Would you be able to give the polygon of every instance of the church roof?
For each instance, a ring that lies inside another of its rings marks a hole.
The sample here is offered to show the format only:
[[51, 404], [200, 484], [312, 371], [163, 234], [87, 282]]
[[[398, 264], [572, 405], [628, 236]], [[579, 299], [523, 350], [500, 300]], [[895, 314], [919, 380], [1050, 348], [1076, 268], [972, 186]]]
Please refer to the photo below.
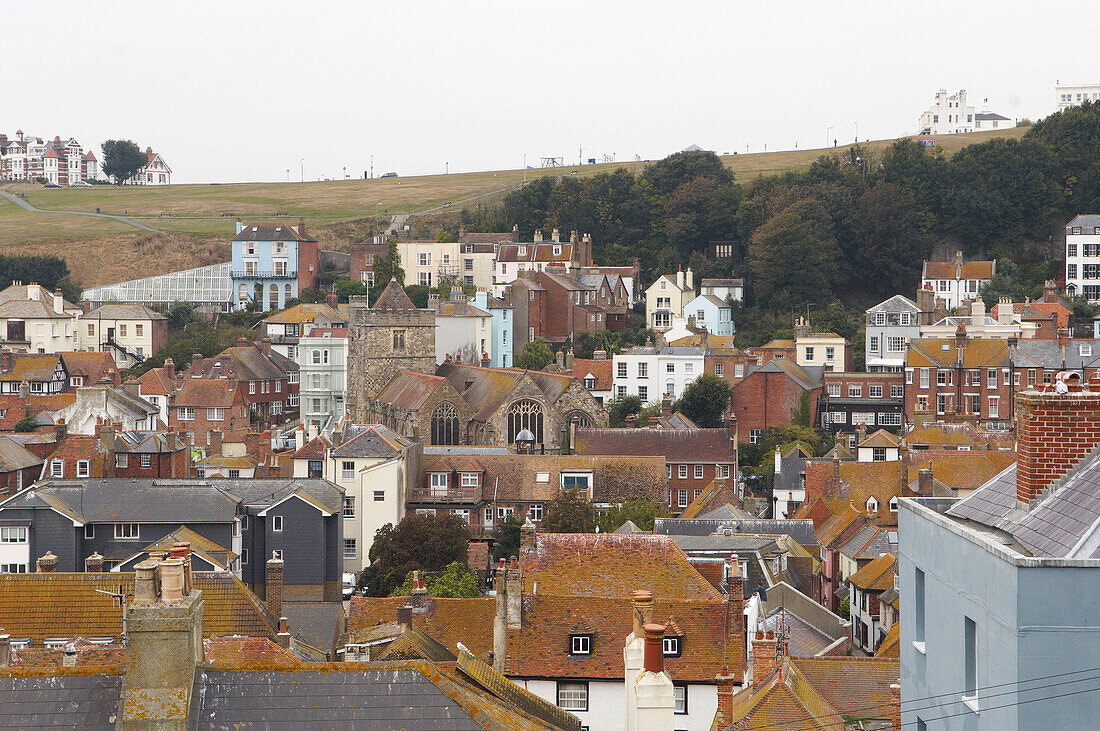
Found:
[[371, 305], [371, 309], [384, 312], [407, 311], [413, 311], [417, 309], [402, 287], [395, 279], [391, 279], [375, 302]]

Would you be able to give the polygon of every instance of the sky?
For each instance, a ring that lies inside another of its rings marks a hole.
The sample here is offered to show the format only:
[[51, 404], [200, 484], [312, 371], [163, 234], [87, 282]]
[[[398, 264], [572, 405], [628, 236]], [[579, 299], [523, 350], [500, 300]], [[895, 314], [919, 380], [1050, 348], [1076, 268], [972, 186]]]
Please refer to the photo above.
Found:
[[72, 137], [96, 149], [104, 139], [130, 139], [163, 153], [176, 183], [337, 179], [370, 171], [415, 175], [535, 166], [544, 158], [657, 159], [693, 144], [722, 153], [821, 147], [829, 140], [878, 139], [916, 133], [918, 120], [939, 89], [966, 89], [972, 105], [1012, 117], [1041, 118], [1055, 110], [1055, 83], [1100, 83], [1100, 55], [1079, 31], [1095, 13], [1095, 2], [872, 2], [610, 1], [420, 0], [290, 3], [248, 0], [173, 2], [51, 2], [49, 38], [42, 26], [4, 35], [5, 76], [0, 89], [0, 132]]

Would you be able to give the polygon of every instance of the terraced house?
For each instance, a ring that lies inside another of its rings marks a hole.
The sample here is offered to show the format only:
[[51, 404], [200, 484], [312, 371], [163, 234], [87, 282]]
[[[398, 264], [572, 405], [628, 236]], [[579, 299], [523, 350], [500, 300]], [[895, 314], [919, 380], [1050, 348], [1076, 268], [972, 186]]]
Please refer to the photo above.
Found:
[[1005, 340], [968, 338], [966, 326], [959, 324], [954, 338], [918, 338], [911, 341], [906, 357], [905, 376], [905, 412], [907, 421], [935, 419], [949, 421], [975, 421], [985, 429], [1008, 429], [1012, 416], [1012, 402], [1017, 386], [1013, 379], [1010, 342]]

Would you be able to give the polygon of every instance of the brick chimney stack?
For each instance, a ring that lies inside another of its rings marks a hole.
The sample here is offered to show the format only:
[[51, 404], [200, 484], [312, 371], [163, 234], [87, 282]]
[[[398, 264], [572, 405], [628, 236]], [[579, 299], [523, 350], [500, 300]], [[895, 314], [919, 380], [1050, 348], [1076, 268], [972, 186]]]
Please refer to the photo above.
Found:
[[278, 633], [276, 639], [277, 643], [284, 648], [289, 648], [291, 636], [288, 630], [288, 619], [284, 616], [280, 616], [278, 622]]
[[733, 722], [733, 690], [735, 679], [729, 673], [728, 666], [723, 666], [721, 673], [715, 677], [717, 688], [717, 711], [714, 724], [715, 728], [722, 729], [728, 728]]
[[37, 560], [37, 569], [39, 573], [47, 573], [56, 571], [58, 563], [58, 557], [48, 550], [45, 554]]
[[924, 497], [931, 497], [933, 490], [933, 470], [926, 468], [918, 470], [918, 476], [917, 495]]
[[496, 608], [493, 627], [493, 668], [498, 672], [504, 672], [507, 643], [507, 596], [506, 563], [504, 558], [500, 558], [493, 579], [493, 584], [495, 592]]
[[85, 559], [85, 572], [94, 573], [103, 572], [104, 561], [104, 557], [97, 552], [94, 552]]
[[339, 302], [337, 294], [334, 292], [328, 292], [325, 297], [325, 301], [327, 306], [334, 310], [337, 310]]
[[902, 727], [901, 720], [901, 689], [900, 684], [895, 683], [890, 685], [890, 707], [891, 731], [901, 731]]
[[522, 606], [522, 572], [516, 557], [512, 556], [509, 562], [506, 579], [507, 619], [507, 625], [509, 629], [517, 629], [521, 628]]
[[427, 611], [427, 592], [426, 583], [423, 578], [420, 571], [413, 571], [413, 584], [410, 601], [414, 613], [423, 613]]
[[163, 367], [167, 376], [169, 380], [175, 380], [175, 365], [173, 359], [170, 357], [166, 357], [164, 361]]
[[273, 557], [266, 562], [266, 603], [272, 614], [276, 617], [282, 616], [283, 590], [283, 578], [284, 560]]
[[396, 615], [396, 621], [401, 624], [405, 625], [407, 627], [412, 628], [413, 624], [412, 619], [413, 615], [412, 614], [413, 609], [410, 604], [406, 604], [397, 608]]
[[758, 629], [752, 641], [752, 681], [754, 685], [759, 685], [775, 670], [778, 664], [777, 651], [777, 642], [773, 631], [764, 632]]
[[746, 658], [746, 629], [744, 613], [744, 594], [743, 579], [740, 574], [738, 563], [734, 559], [731, 563], [731, 573], [727, 580], [728, 614], [727, 641], [729, 645], [735, 649], [738, 662], [733, 669], [732, 679], [739, 684], [743, 683]]
[[1017, 442], [1017, 505], [1025, 509], [1042, 495], [1100, 444], [1100, 381], [1095, 378], [1084, 388], [1078, 374], [1064, 371], [1057, 374], [1054, 383], [1019, 392], [1016, 401], [1018, 435]]
[[520, 542], [520, 551], [523, 553], [534, 550], [537, 530], [529, 515], [521, 527]]

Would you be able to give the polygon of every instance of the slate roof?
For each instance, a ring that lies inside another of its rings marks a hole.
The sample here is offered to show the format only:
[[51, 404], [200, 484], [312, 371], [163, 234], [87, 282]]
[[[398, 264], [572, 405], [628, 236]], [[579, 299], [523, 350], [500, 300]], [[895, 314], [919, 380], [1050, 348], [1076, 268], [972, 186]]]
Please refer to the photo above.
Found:
[[356, 425], [347, 427], [343, 443], [331, 450], [331, 457], [372, 458], [388, 459], [398, 456], [413, 444], [412, 440], [401, 436], [384, 426], [378, 424], [362, 426]]
[[383, 312], [415, 311], [416, 307], [406, 294], [403, 288], [395, 279], [391, 279], [377, 299], [369, 308]]
[[0, 435], [0, 472], [9, 473], [43, 464], [43, 459], [32, 453], [16, 441], [5, 435]]
[[650, 589], [656, 598], [717, 599], [723, 596], [691, 566], [682, 550], [667, 536], [633, 534], [537, 534], [535, 548], [521, 557], [524, 594], [534, 593], [534, 584], [538, 582], [538, 593], [572, 596], [631, 597], [634, 590], [641, 588]]
[[[1068, 341], [1064, 357], [1058, 340], [1023, 339], [1018, 342], [1016, 347], [1011, 353], [1013, 366], [1020, 368], [1041, 368], [1055, 370], [1078, 370], [1100, 367], [1100, 343], [1092, 339], [1072, 339]], [[1081, 355], [1081, 346], [1085, 346], [1089, 355]]]
[[295, 227], [284, 224], [250, 224], [244, 226], [240, 232], [234, 235], [232, 241], [252, 241], [256, 242], [279, 241], [293, 241], [316, 242], [316, 240], [307, 236], [299, 235]]
[[799, 366], [794, 360], [787, 358], [775, 358], [760, 366], [752, 366], [746, 369], [745, 379], [757, 373], [782, 373], [786, 375], [805, 390], [811, 390], [821, 388], [822, 384], [822, 376], [824, 371], [822, 366]]
[[886, 529], [868, 523], [860, 529], [853, 537], [839, 547], [840, 552], [854, 560], [868, 560], [876, 558], [885, 553], [896, 553], [898, 549], [897, 530], [892, 528]]
[[343, 603], [339, 601], [284, 601], [282, 607], [282, 615], [288, 617], [288, 629], [293, 636], [322, 651], [332, 653], [337, 636], [345, 630], [345, 619]]
[[995, 120], [1002, 121], [1009, 121], [1009, 118], [1008, 118], [996, 113], [980, 112], [975, 114], [975, 120], [980, 121], [991, 121]]
[[166, 316], [141, 304], [119, 303], [105, 303], [83, 315], [81, 319], [140, 320], [167, 320]]
[[145, 454], [171, 453], [187, 449], [187, 445], [184, 440], [166, 432], [146, 431], [127, 431], [114, 433], [114, 448], [116, 452], [124, 452], [134, 454]]
[[770, 630], [778, 634], [782, 630], [783, 634], [789, 641], [789, 650], [792, 655], [798, 657], [812, 657], [834, 643], [836, 638], [831, 637], [804, 620], [792, 611], [783, 607], [775, 607], [768, 612], [764, 619], [765, 630]]
[[258, 345], [251, 344], [228, 348], [212, 358], [203, 359], [197, 368], [189, 369], [188, 381], [198, 377], [209, 379], [236, 378], [247, 381], [274, 380], [285, 378], [288, 372], [299, 370], [296, 362], [273, 350], [269, 353], [264, 353]]
[[620, 429], [610, 428], [576, 429], [576, 450], [577, 454], [596, 455], [620, 454], [661, 455], [670, 463], [733, 463], [736, 447], [728, 430], [720, 428], [670, 429], [645, 427]]
[[702, 536], [730, 529], [736, 534], [765, 535], [789, 535], [802, 546], [815, 546], [817, 542], [812, 521], [808, 519], [765, 519], [731, 520], [666, 518], [655, 518], [654, 533], [662, 535], [691, 535]]
[[[255, 479], [218, 479], [209, 483], [240, 499], [247, 505], [256, 507], [273, 505], [292, 495], [301, 496], [305, 501], [332, 513], [339, 511], [343, 505], [344, 491], [333, 483], [321, 478], [277, 478]], [[159, 483], [171, 483], [171, 480], [158, 480]]]
[[436, 375], [445, 377], [475, 411], [474, 420], [487, 421], [491, 417], [528, 376], [543, 393], [549, 403], [554, 403], [569, 386], [577, 381], [573, 377], [541, 371], [529, 371], [511, 368], [487, 368], [445, 362], [437, 368]]
[[902, 295], [898, 294], [893, 296], [882, 302], [866, 310], [867, 314], [872, 314], [880, 312], [917, 312], [919, 308], [915, 302]]
[[0, 727], [13, 729], [46, 728], [69, 728], [115, 730], [123, 678], [122, 674], [88, 674], [80, 669], [58, 671], [48, 676], [38, 673], [22, 676], [18, 675], [0, 674]]
[[[113, 594], [120, 591], [132, 597], [134, 592], [134, 574], [130, 572], [46, 573], [0, 574], [0, 626], [14, 637], [28, 637], [36, 644], [49, 637], [122, 637], [122, 610], [116, 598], [96, 591], [102, 589]], [[274, 638], [277, 633], [277, 620], [260, 600], [236, 577], [227, 572], [194, 572], [194, 582], [204, 597], [203, 636], [241, 635]]]
[[236, 516], [238, 500], [206, 482], [181, 480], [144, 480], [94, 478], [79, 480], [48, 480], [41, 482], [0, 504], [4, 508], [54, 507], [81, 523], [217, 523], [232, 522]]

